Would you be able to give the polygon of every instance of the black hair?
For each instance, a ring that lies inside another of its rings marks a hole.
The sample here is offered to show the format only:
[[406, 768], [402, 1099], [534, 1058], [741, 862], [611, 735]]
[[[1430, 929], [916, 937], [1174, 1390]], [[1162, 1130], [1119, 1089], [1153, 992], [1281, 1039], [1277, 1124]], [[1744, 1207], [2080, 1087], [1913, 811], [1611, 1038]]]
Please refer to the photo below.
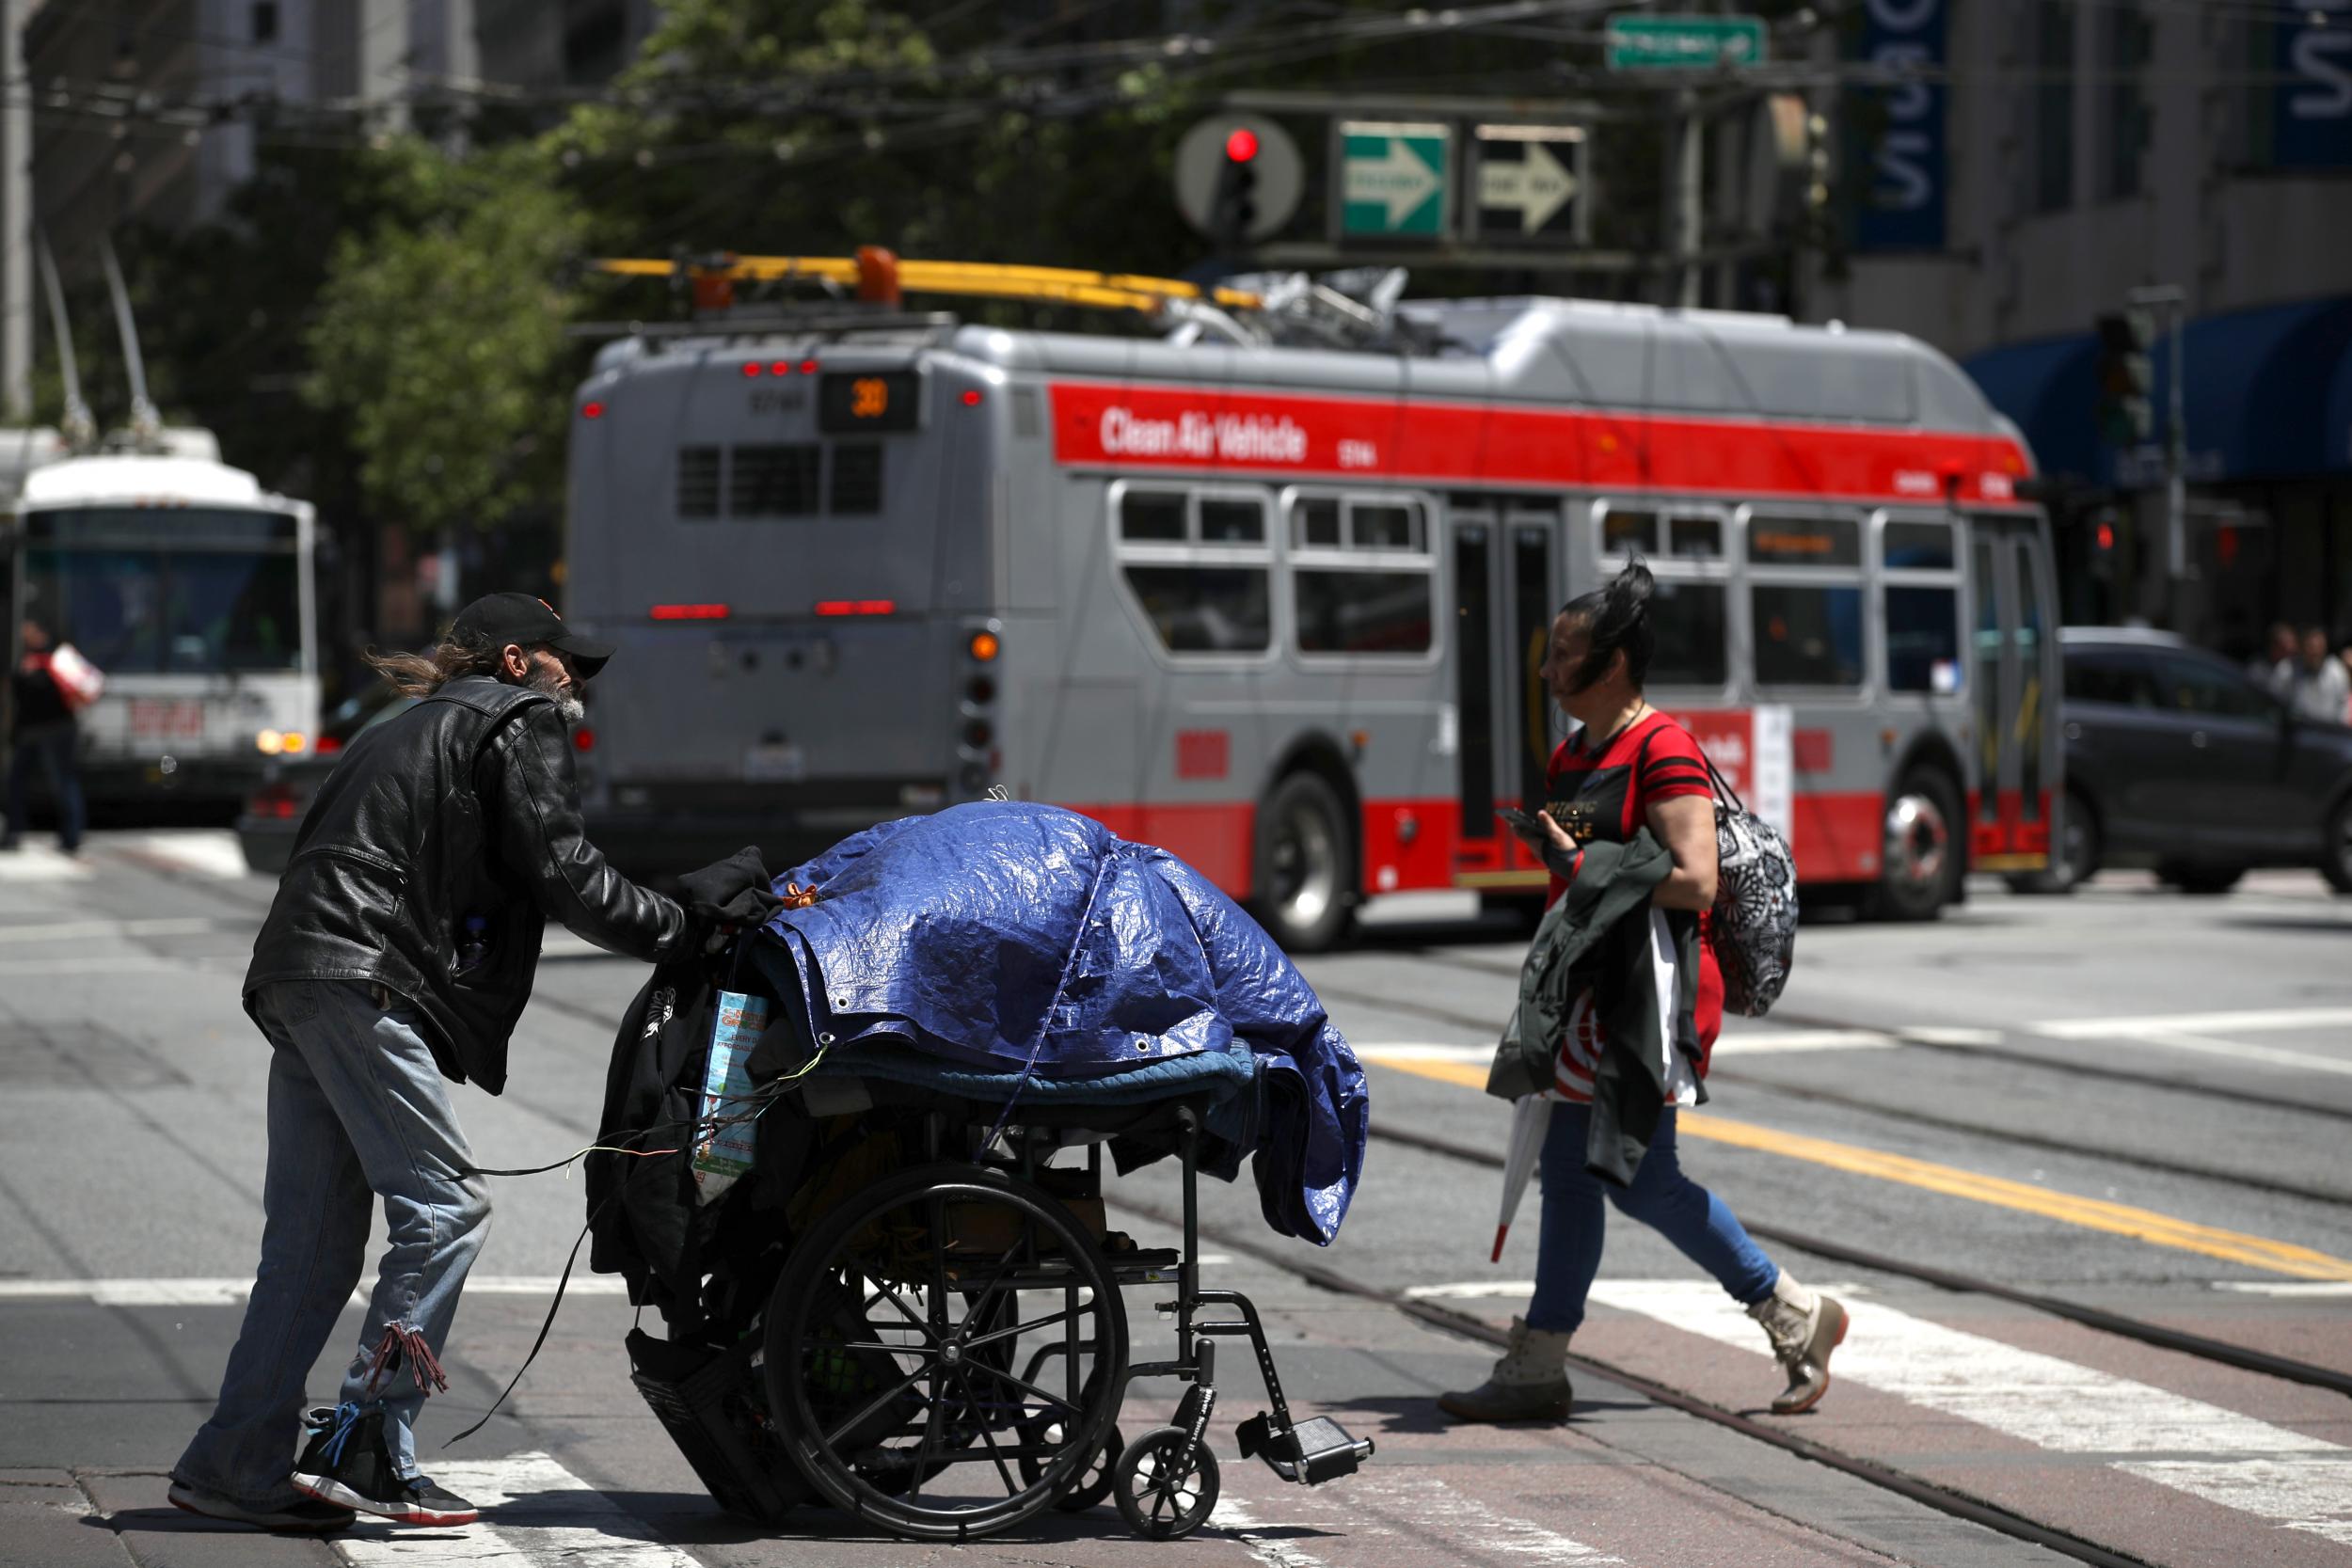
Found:
[[1654, 583], [1650, 570], [1637, 554], [1607, 585], [1571, 599], [1559, 613], [1583, 624], [1588, 628], [1588, 651], [1573, 680], [1573, 690], [1583, 691], [1605, 673], [1612, 657], [1621, 650], [1625, 654], [1628, 679], [1636, 692], [1643, 690], [1655, 648], [1655, 636], [1649, 613]]

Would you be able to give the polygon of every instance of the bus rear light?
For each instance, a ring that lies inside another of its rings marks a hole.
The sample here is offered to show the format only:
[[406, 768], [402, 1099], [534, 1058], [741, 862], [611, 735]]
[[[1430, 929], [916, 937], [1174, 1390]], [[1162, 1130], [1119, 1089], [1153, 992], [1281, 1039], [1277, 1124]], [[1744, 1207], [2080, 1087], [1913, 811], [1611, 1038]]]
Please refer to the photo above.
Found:
[[727, 619], [732, 611], [727, 604], [658, 604], [651, 607], [650, 617], [657, 621], [707, 621]]
[[583, 404], [580, 408], [580, 414], [584, 419], [594, 420], [601, 418], [605, 411], [605, 405], [602, 402], [592, 400]]
[[987, 719], [976, 718], [964, 723], [963, 739], [965, 745], [976, 751], [988, 747], [993, 739], [993, 726]]
[[593, 728], [582, 726], [573, 732], [572, 742], [576, 751], [581, 753], [587, 753], [594, 751], [596, 739], [596, 733]]
[[984, 705], [993, 702], [996, 693], [996, 688], [993, 677], [986, 674], [979, 674], [972, 677], [967, 684], [967, 696], [969, 701], [977, 705]]
[[747, 361], [741, 365], [741, 374], [747, 378], [755, 378], [762, 373], [763, 366], [757, 361]]
[[818, 361], [813, 358], [803, 360], [800, 365], [800, 372], [805, 375], [812, 375], [818, 373], [819, 367]]
[[997, 658], [1001, 651], [1001, 641], [997, 634], [989, 630], [983, 629], [973, 632], [968, 640], [967, 650], [970, 657], [974, 661], [981, 663], [992, 663]]
[[329, 736], [322, 736], [318, 740], [314, 749], [314, 755], [328, 755], [338, 753], [343, 747], [343, 743], [340, 738]]
[[771, 374], [780, 377], [791, 373], [793, 368], [790, 362], [783, 360], [779, 360], [771, 364], [769, 370]]
[[972, 388], [961, 392], [961, 403], [968, 407], [977, 407], [983, 403], [983, 394], [979, 389]]
[[874, 616], [888, 616], [896, 613], [895, 600], [886, 599], [818, 600], [814, 607], [814, 613], [822, 617]]
[[299, 803], [289, 786], [281, 783], [269, 783], [257, 789], [247, 800], [246, 808], [249, 815], [257, 817], [282, 820], [292, 819], [299, 814]]

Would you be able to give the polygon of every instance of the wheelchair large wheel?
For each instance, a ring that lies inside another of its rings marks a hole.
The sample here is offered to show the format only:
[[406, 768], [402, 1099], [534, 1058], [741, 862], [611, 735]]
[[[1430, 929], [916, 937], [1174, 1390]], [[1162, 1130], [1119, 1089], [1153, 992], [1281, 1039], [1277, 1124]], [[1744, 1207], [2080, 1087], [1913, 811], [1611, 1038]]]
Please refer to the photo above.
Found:
[[[1099, 1461], [1124, 1382], [1128, 1338], [1122, 1304], [1094, 1239], [1052, 1197], [1004, 1173], [945, 1162], [892, 1176], [845, 1201], [801, 1240], [779, 1279], [766, 1316], [763, 1372], [787, 1452], [818, 1493], [839, 1509], [913, 1539], [966, 1540], [1007, 1528], [1048, 1507]], [[1063, 1376], [1040, 1380], [1022, 1375], [1050, 1343]]]

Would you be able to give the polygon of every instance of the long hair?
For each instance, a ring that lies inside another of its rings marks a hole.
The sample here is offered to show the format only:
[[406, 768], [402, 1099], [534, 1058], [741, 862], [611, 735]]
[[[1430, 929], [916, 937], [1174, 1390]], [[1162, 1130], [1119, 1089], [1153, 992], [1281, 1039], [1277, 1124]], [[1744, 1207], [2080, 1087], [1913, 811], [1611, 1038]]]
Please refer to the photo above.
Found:
[[1649, 615], [1654, 580], [1650, 570], [1637, 554], [1607, 585], [1574, 598], [1562, 609], [1561, 615], [1584, 623], [1588, 629], [1588, 650], [1574, 677], [1573, 689], [1581, 692], [1606, 673], [1612, 656], [1624, 651], [1629, 680], [1635, 692], [1643, 690], [1655, 648], [1655, 635]]
[[419, 698], [430, 696], [448, 681], [467, 676], [496, 674], [504, 643], [480, 635], [462, 635], [453, 630], [425, 654], [399, 652], [380, 653], [371, 648], [363, 656], [364, 661], [405, 696]]

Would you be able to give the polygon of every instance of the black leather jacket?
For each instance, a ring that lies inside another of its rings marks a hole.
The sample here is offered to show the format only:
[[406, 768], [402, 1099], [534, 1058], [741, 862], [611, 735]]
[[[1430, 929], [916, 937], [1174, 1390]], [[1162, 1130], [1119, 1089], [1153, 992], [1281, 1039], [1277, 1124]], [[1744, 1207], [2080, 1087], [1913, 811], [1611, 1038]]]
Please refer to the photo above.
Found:
[[288, 979], [342, 979], [380, 984], [416, 1006], [442, 1072], [497, 1094], [504, 1084], [508, 1038], [530, 996], [546, 920], [549, 916], [601, 948], [652, 962], [668, 957], [685, 941], [687, 921], [678, 904], [623, 879], [583, 836], [569, 738], [556, 704], [543, 694], [485, 677], [456, 678], [404, 714], [359, 735], [328, 777], [309, 810], [244, 983], [248, 1011], [257, 987]]

